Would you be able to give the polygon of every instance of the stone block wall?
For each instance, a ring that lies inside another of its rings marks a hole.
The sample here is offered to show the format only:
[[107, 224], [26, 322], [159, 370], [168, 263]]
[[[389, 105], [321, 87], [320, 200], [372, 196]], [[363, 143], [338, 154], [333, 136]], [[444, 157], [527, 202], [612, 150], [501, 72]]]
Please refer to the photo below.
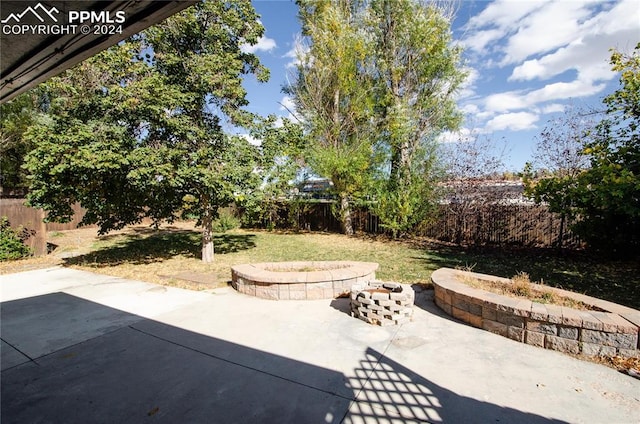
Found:
[[[351, 288], [350, 299], [351, 315], [368, 323], [382, 326], [397, 325], [407, 322], [411, 319], [412, 312], [415, 296], [414, 290], [408, 285], [393, 283], [385, 283], [376, 281], [372, 281], [365, 285], [361, 284], [355, 285]], [[401, 291], [394, 291], [393, 288], [401, 288]]]
[[365, 283], [375, 279], [375, 272], [378, 267], [377, 263], [349, 261], [298, 261], [292, 262], [261, 263], [236, 265], [232, 267], [232, 286], [240, 293], [271, 300], [303, 300], [330, 299], [349, 294], [351, 288], [354, 284]]
[[466, 323], [523, 343], [563, 352], [588, 356], [617, 355], [625, 357], [640, 357], [640, 311], [587, 296], [557, 289], [545, 288], [566, 297], [570, 297], [599, 309], [585, 311], [549, 304], [545, 304], [503, 296], [470, 287], [458, 280], [464, 275], [485, 280], [509, 282], [507, 279], [443, 268], [433, 272], [432, 279], [435, 290], [435, 302], [446, 313]]

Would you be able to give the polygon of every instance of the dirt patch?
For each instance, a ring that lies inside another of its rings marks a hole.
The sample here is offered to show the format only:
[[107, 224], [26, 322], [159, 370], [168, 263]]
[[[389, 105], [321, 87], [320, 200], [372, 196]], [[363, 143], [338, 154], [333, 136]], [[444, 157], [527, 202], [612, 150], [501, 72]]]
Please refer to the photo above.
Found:
[[226, 286], [228, 283], [221, 283], [215, 273], [199, 273], [188, 271], [170, 275], [159, 275], [159, 277], [164, 278], [170, 285], [195, 290], [207, 290]]
[[320, 267], [308, 266], [296, 268], [276, 267], [266, 267], [265, 270], [273, 272], [309, 272], [324, 271], [340, 269], [348, 268], [348, 265], [329, 265]]

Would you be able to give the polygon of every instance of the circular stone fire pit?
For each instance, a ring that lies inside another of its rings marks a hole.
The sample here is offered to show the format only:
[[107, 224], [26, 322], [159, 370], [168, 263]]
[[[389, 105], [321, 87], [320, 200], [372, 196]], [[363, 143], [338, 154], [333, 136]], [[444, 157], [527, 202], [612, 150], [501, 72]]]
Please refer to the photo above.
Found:
[[352, 286], [350, 297], [351, 315], [368, 323], [382, 326], [402, 324], [409, 321], [411, 317], [415, 296], [414, 290], [408, 285], [396, 283], [388, 283], [373, 281], [366, 284], [360, 284]]
[[246, 264], [237, 265], [232, 267], [232, 285], [238, 292], [262, 298], [278, 300], [330, 299], [350, 293], [351, 286], [355, 284], [363, 284], [375, 279], [375, 272], [378, 267], [378, 263], [349, 261], [299, 261], [295, 262], [281, 262]]

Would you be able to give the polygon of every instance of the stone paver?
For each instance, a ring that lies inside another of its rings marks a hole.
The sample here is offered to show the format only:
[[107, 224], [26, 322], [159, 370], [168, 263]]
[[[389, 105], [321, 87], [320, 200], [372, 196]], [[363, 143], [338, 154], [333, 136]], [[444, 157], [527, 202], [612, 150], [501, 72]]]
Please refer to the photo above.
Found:
[[241, 293], [271, 300], [306, 300], [329, 299], [349, 294], [352, 285], [359, 283], [366, 283], [375, 279], [375, 272], [379, 265], [371, 262], [345, 261], [292, 261], [288, 262], [274, 262], [233, 265], [231, 270], [233, 287]]

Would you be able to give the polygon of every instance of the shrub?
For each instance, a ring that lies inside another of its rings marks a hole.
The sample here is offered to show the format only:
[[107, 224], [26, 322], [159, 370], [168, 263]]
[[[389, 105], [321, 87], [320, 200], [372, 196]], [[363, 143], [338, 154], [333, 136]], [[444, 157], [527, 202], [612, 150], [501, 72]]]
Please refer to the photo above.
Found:
[[16, 260], [31, 255], [31, 249], [23, 243], [35, 232], [21, 227], [14, 229], [11, 228], [7, 217], [2, 217], [0, 220], [0, 261]]
[[219, 217], [215, 220], [213, 224], [213, 228], [214, 232], [222, 233], [234, 229], [239, 228], [241, 223], [239, 219], [231, 212], [227, 210], [221, 210]]
[[511, 289], [516, 296], [528, 297], [532, 295], [531, 284], [530, 278], [528, 274], [524, 272], [520, 272], [512, 277], [512, 289]]

